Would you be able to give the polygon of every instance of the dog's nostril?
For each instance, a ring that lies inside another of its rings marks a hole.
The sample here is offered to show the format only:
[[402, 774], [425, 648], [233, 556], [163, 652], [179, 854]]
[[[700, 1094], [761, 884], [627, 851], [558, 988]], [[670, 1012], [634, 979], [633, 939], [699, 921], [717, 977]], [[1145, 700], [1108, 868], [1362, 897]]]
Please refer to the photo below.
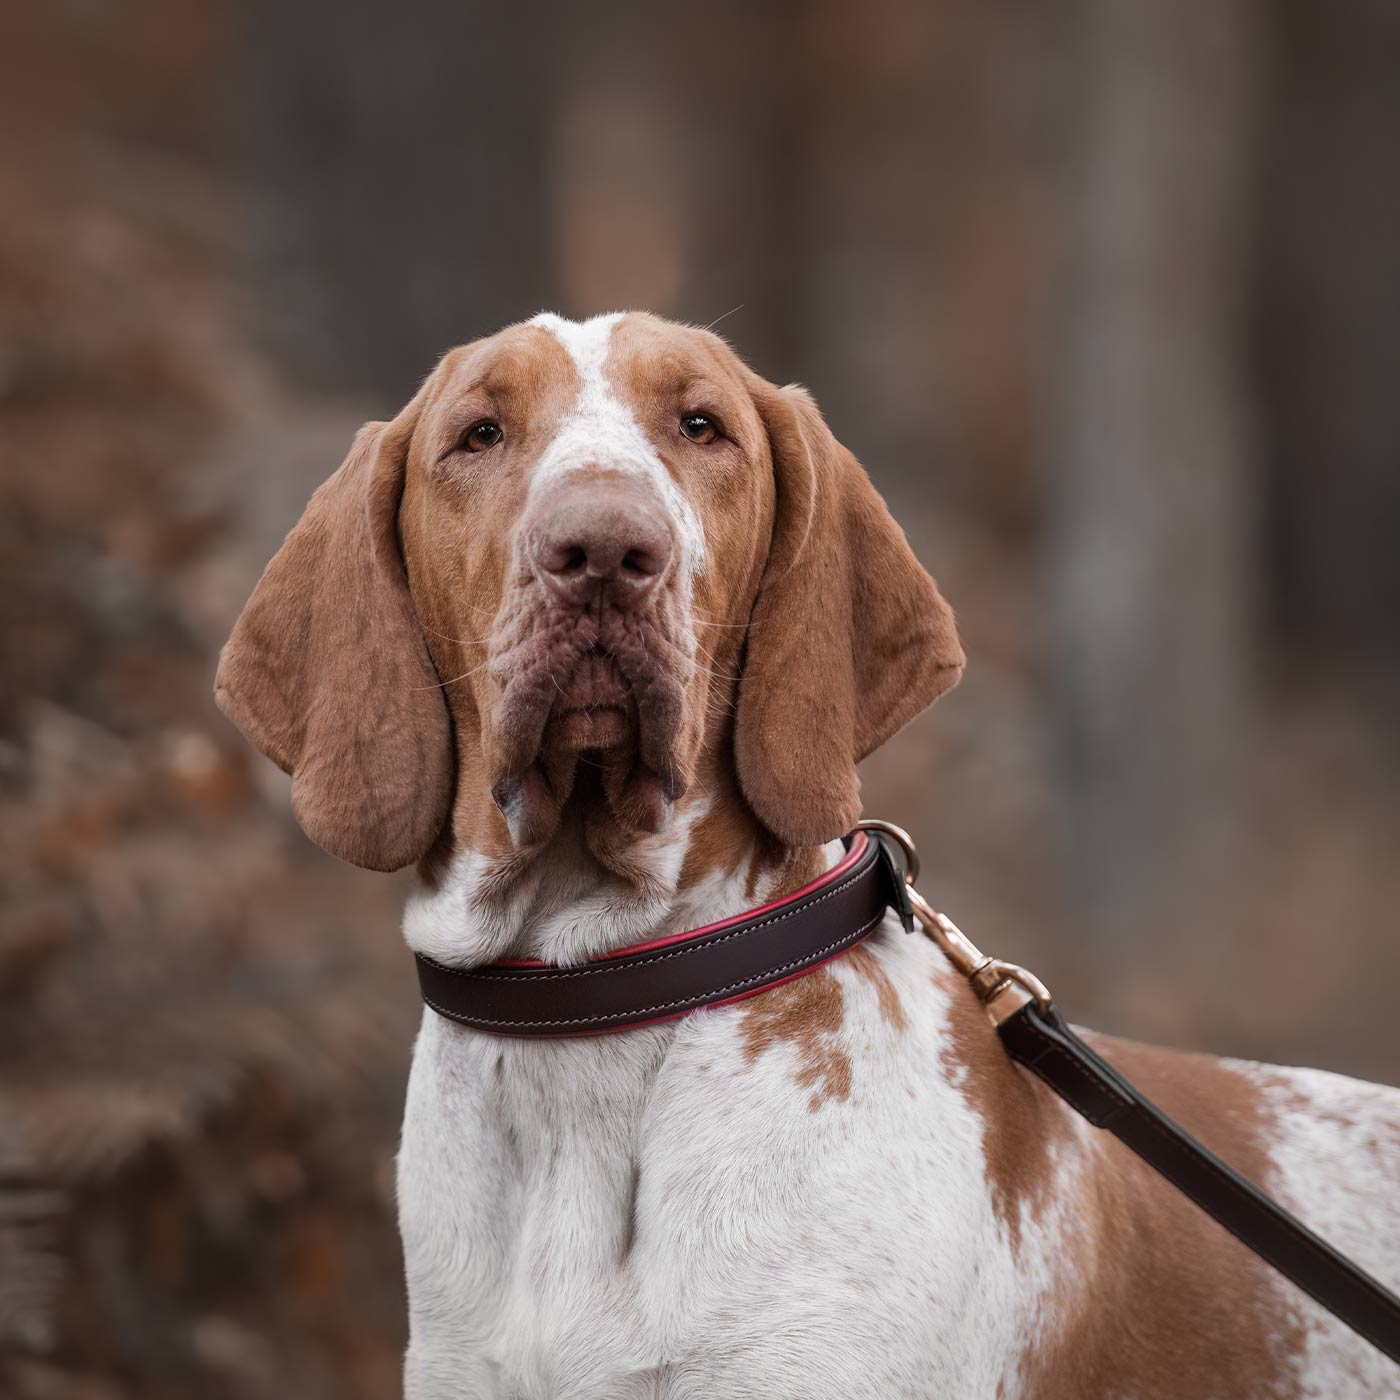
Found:
[[661, 566], [656, 556], [651, 550], [641, 547], [634, 547], [625, 553], [621, 562], [621, 570], [623, 574], [639, 578], [651, 577], [660, 571]]
[[546, 547], [541, 563], [548, 572], [556, 575], [567, 576], [581, 573], [586, 569], [588, 562], [588, 553], [583, 546], [576, 544], [563, 544]]

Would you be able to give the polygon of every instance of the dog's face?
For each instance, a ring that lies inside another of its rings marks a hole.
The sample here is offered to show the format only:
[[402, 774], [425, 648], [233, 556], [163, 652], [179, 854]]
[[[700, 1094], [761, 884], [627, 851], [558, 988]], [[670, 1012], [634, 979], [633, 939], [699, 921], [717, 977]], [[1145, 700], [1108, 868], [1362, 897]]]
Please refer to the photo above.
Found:
[[[549, 842], [569, 801], [591, 805], [624, 830], [662, 831], [707, 758], [727, 762], [755, 815], [784, 842], [809, 845], [841, 833], [859, 814], [854, 763], [955, 680], [963, 662], [950, 614], [853, 458], [836, 443], [802, 390], [776, 388], [749, 371], [716, 336], [637, 313], [574, 324], [548, 315], [449, 353], [393, 423], [367, 425], [343, 467], [318, 492], [246, 607], [220, 663], [219, 701], [256, 744], [294, 775], [294, 804], [307, 832], [333, 852], [377, 869], [406, 865], [455, 835], [528, 852]], [[495, 829], [483, 838], [481, 813], [489, 808]]]
[[739, 361], [710, 335], [643, 317], [606, 317], [578, 326], [548, 316], [451, 353], [430, 385], [412, 438], [399, 517], [409, 585], [435, 666], [454, 710], [465, 691], [479, 726], [486, 781], [518, 846], [545, 840], [581, 773], [598, 772], [606, 803], [626, 825], [657, 831], [690, 785], [718, 689], [733, 671], [734, 635], [746, 622], [771, 534], [774, 492], [766, 435]]

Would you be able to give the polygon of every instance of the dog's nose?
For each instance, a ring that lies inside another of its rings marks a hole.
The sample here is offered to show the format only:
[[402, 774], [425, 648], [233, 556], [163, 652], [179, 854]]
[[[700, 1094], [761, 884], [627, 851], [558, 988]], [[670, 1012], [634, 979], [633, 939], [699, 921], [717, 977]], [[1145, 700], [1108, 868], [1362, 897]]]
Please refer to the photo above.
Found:
[[657, 507], [635, 499], [619, 487], [598, 485], [575, 487], [556, 503], [532, 533], [532, 557], [538, 576], [562, 598], [581, 599], [601, 592], [620, 605], [634, 605], [651, 591], [666, 572], [673, 553], [672, 533]]

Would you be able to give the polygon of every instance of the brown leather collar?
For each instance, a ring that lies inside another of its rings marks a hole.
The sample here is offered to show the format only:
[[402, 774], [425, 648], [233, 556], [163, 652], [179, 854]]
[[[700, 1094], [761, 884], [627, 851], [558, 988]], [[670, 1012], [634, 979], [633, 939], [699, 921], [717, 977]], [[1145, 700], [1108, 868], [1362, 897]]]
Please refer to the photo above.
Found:
[[471, 1028], [503, 1035], [534, 1037], [582, 1035], [621, 1030], [681, 1016], [697, 1008], [740, 1000], [802, 975], [851, 948], [873, 931], [892, 904], [912, 929], [905, 891], [903, 857], [896, 843], [874, 832], [858, 831], [846, 838], [846, 857], [828, 872], [790, 896], [716, 924], [624, 948], [599, 960], [564, 968], [531, 962], [505, 962], [469, 968], [449, 967], [416, 953], [422, 998], [433, 1011]]

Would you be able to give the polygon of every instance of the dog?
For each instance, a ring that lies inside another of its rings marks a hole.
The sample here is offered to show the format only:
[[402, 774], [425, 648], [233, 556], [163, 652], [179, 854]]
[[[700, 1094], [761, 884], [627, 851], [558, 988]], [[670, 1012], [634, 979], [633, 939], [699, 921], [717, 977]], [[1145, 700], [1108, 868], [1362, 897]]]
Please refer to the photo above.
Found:
[[[712, 333], [629, 312], [576, 323], [548, 313], [448, 353], [393, 422], [368, 423], [265, 571], [221, 655], [216, 698], [251, 741], [292, 776], [292, 805], [308, 836], [338, 857], [378, 871], [417, 867], [403, 929], [411, 949], [455, 968], [523, 957], [563, 966], [733, 915], [798, 888], [833, 865], [860, 810], [856, 764], [958, 680], [965, 664], [953, 615], [855, 459], [835, 439], [804, 389], [765, 382]], [[411, 1324], [404, 1380], [408, 1400], [726, 1400], [730, 1397], [940, 1397], [1057, 1400], [1400, 1396], [1400, 1371], [1303, 1297], [1108, 1136], [1090, 1127], [1007, 1058], [980, 1004], [934, 946], [890, 919], [850, 953], [757, 997], [617, 1034], [530, 1040], [471, 1031], [425, 1009], [409, 1080], [397, 1185]], [[1393, 1282], [1400, 1268], [1400, 1093], [1320, 1072], [1266, 1067], [1095, 1039], [1100, 1051], [1155, 1100], [1344, 1251]]]

